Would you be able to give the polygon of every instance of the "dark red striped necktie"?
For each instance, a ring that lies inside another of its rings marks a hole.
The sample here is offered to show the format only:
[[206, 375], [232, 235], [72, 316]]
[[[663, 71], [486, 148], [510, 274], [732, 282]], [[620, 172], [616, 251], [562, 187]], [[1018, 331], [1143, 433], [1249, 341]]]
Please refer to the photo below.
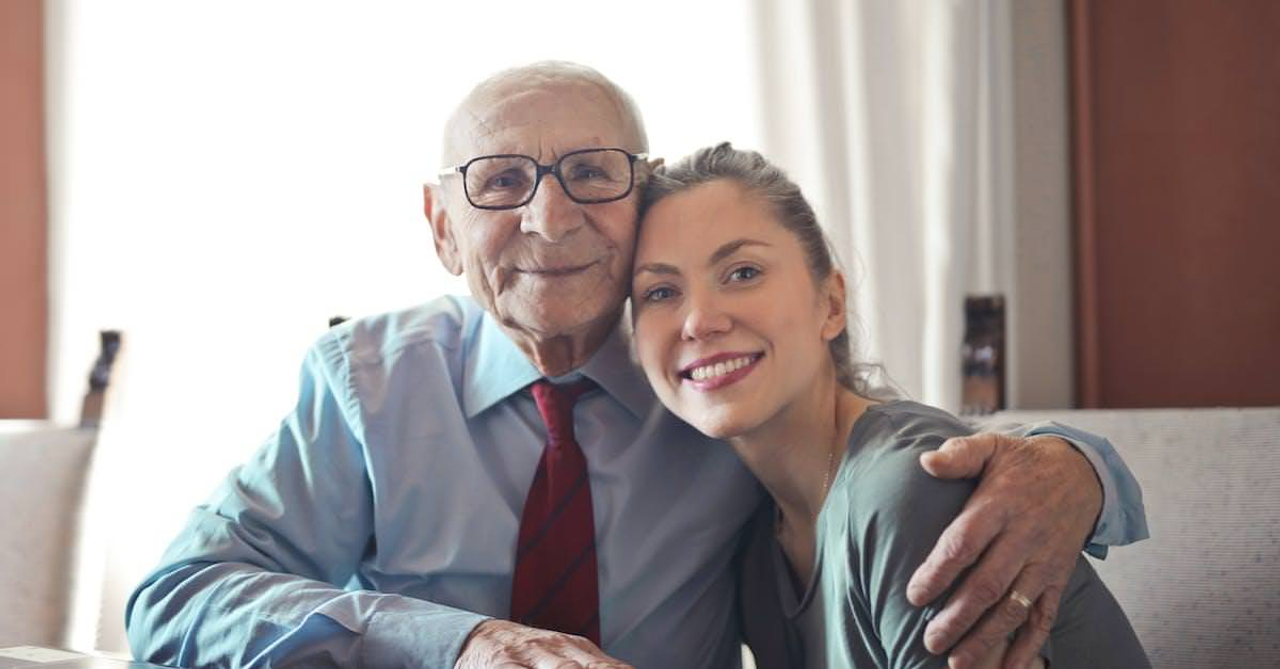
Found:
[[532, 392], [547, 429], [547, 440], [524, 506], [518, 539], [512, 592], [511, 619], [522, 624], [582, 636], [600, 645], [597, 565], [591, 493], [586, 459], [574, 436], [573, 407], [578, 397], [596, 386], [589, 379], [558, 387], [543, 379], [532, 384]]

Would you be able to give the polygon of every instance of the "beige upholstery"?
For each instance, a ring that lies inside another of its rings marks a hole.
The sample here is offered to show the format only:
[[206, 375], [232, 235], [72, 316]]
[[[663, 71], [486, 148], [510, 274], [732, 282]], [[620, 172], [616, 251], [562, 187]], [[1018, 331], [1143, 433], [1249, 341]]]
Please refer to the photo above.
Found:
[[1263, 409], [1206, 409], [1034, 412], [1007, 412], [996, 417], [996, 422], [1052, 419], [1108, 437], [1141, 483], [1152, 538], [1132, 546], [1114, 549], [1107, 560], [1094, 563], [1099, 573], [1125, 609], [1156, 668], [1280, 667], [1280, 408]]
[[79, 509], [96, 432], [91, 430], [53, 428], [43, 423], [0, 421], [0, 603], [0, 647], [19, 645], [63, 645], [71, 598], [71, 582]]

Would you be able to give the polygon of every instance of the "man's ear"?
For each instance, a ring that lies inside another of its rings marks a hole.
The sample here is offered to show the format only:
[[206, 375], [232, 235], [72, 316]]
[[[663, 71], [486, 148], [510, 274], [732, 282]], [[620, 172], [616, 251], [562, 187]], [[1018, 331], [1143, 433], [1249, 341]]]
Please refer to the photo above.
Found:
[[449, 272], [455, 275], [462, 275], [463, 267], [448, 213], [442, 185], [428, 183], [423, 186], [423, 206], [424, 214], [430, 225], [437, 254], [441, 262]]
[[824, 282], [824, 293], [823, 301], [826, 311], [822, 332], [823, 340], [828, 341], [835, 339], [847, 326], [847, 296], [845, 278], [839, 270], [833, 270], [831, 274]]
[[644, 173], [646, 181], [660, 168], [664, 165], [664, 158], [659, 157], [655, 158], [647, 159]]

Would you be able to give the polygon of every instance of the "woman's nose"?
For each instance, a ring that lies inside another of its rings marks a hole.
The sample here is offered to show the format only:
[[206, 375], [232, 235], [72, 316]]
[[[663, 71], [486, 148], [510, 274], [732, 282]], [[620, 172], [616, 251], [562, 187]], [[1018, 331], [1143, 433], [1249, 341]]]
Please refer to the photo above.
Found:
[[687, 340], [694, 341], [712, 339], [728, 332], [732, 326], [732, 320], [726, 312], [717, 305], [714, 298], [695, 297], [689, 300], [689, 309], [685, 316], [682, 337]]

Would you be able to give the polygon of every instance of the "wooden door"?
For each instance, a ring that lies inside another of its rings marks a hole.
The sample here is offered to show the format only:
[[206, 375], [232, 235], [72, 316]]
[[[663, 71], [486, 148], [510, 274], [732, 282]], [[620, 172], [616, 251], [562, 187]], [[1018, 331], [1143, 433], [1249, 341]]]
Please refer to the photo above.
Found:
[[1077, 392], [1084, 407], [1159, 407], [1280, 405], [1280, 2], [1269, 0], [1073, 0], [1069, 4], [1072, 49], [1074, 214], [1076, 227]]

